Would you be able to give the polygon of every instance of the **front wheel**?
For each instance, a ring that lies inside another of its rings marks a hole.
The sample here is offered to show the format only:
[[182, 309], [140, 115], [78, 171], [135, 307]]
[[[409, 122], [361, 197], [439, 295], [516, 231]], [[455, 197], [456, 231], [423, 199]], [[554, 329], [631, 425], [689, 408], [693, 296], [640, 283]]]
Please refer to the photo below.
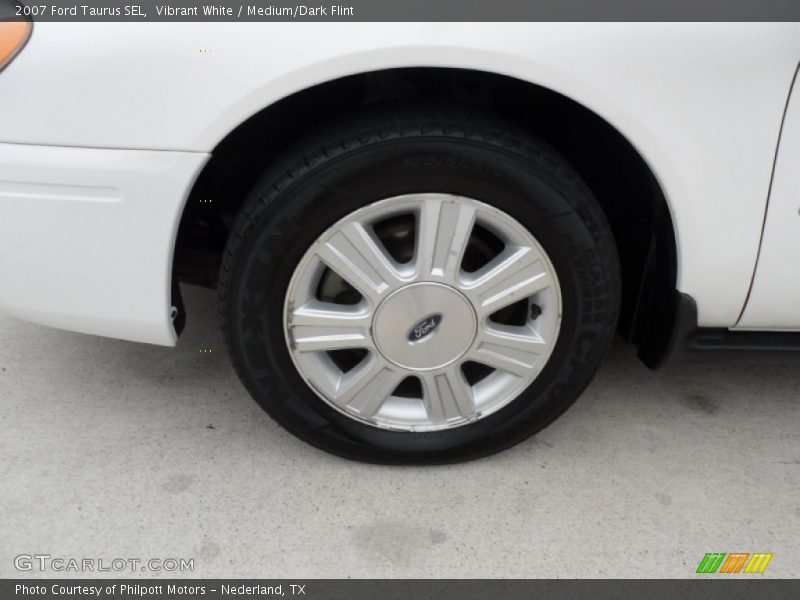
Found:
[[549, 424], [575, 400], [594, 374], [615, 330], [621, 288], [616, 250], [606, 219], [587, 187], [564, 159], [539, 140], [495, 116], [449, 107], [385, 107], [379, 112], [357, 116], [304, 143], [265, 174], [240, 213], [225, 254], [220, 287], [223, 323], [234, 364], [248, 390], [267, 412], [295, 435], [325, 450], [353, 459], [384, 463], [444, 463], [484, 456], [515, 444]]

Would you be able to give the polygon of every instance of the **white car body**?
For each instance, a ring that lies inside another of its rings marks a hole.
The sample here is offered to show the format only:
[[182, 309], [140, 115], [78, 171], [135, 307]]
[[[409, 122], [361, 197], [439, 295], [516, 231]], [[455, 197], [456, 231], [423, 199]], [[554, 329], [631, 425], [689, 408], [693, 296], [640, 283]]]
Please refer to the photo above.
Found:
[[0, 309], [37, 323], [94, 334], [165, 345], [176, 343], [170, 295], [174, 249], [179, 221], [192, 186], [218, 143], [240, 123], [290, 94], [343, 76], [397, 67], [449, 67], [491, 72], [533, 83], [568, 97], [605, 119], [635, 147], [654, 173], [670, 208], [677, 248], [677, 289], [695, 299], [700, 327], [758, 330], [800, 330], [800, 168], [800, 90], [789, 97], [800, 58], [800, 24], [683, 24], [427, 23], [118, 24], [37, 23], [26, 47], [0, 75]]

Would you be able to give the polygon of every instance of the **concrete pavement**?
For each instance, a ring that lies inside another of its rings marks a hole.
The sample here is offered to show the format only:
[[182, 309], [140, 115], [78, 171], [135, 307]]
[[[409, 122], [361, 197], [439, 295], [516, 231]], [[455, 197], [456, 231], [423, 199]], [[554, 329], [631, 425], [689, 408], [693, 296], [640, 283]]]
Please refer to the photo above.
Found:
[[282, 430], [251, 400], [234, 374], [220, 341], [214, 292], [185, 287], [189, 324], [177, 348], [162, 348], [59, 331], [0, 317], [0, 577], [61, 575], [55, 571], [21, 573], [14, 568], [15, 555], [41, 553], [68, 558], [193, 558], [195, 577], [691, 577], [705, 552], [774, 552], [765, 576], [796, 577], [800, 574], [800, 372], [798, 365], [674, 364], [655, 374], [643, 368], [629, 345], [617, 343], [593, 385], [563, 417], [537, 437], [500, 455], [468, 464], [423, 468], [369, 466], [339, 459], [307, 446]]

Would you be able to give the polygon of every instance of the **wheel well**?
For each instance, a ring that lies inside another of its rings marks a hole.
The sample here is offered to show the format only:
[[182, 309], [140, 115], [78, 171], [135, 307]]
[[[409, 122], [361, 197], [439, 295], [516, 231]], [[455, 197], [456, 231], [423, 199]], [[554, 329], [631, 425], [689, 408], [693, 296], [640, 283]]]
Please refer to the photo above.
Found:
[[437, 99], [476, 105], [512, 118], [550, 143], [575, 167], [595, 194], [611, 224], [619, 252], [623, 279], [623, 294], [618, 332], [638, 346], [640, 356], [649, 366], [657, 366], [669, 342], [677, 306], [675, 288], [677, 265], [674, 231], [666, 199], [652, 171], [629, 141], [600, 116], [565, 96], [519, 79], [479, 71], [441, 68], [400, 68], [355, 75], [320, 84], [287, 97], [248, 118], [218, 144], [191, 192], [179, 225], [173, 271], [175, 280], [215, 288], [221, 259], [233, 219], [263, 169], [295, 140], [329, 120], [364, 105], [395, 99]]

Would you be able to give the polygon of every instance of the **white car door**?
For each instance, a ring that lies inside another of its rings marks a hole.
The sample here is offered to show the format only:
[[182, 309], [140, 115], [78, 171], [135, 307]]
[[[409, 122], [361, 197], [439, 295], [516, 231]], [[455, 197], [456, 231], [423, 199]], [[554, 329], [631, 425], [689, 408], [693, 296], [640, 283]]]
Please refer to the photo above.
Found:
[[800, 84], [796, 73], [786, 108], [769, 195], [768, 205], [759, 257], [750, 296], [736, 329], [751, 330], [800, 330]]

